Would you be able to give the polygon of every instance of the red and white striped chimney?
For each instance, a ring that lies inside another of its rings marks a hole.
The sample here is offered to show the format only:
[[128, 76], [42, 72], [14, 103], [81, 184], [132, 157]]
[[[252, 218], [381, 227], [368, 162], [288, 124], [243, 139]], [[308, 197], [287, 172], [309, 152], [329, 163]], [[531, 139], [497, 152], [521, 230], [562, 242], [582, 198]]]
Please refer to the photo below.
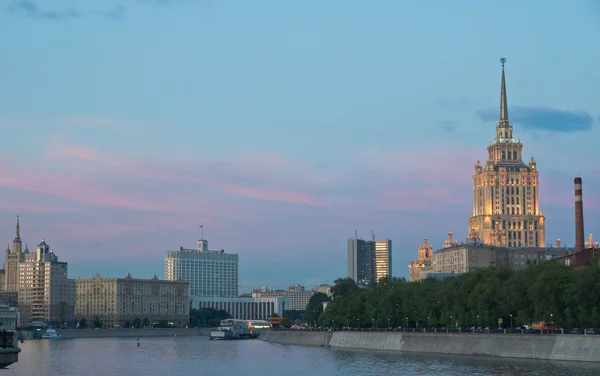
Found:
[[584, 231], [583, 203], [582, 196], [582, 177], [578, 177], [574, 179], [575, 195], [575, 239], [576, 251], [580, 251], [585, 248]]

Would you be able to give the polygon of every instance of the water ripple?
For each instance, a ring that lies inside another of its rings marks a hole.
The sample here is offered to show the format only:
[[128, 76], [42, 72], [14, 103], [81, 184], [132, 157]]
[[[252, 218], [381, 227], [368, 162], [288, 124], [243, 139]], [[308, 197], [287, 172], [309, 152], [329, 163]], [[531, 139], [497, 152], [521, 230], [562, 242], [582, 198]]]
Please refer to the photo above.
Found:
[[3, 371], [2, 375], [71, 376], [121, 376], [142, 375], [146, 376], [163, 375], [176, 376], [209, 374], [213, 376], [243, 375], [248, 376], [333, 376], [395, 375], [410, 376], [506, 376], [590, 376], [600, 374], [600, 365], [592, 363], [554, 362], [424, 354], [406, 354], [383, 352], [356, 351], [274, 344], [256, 340], [240, 341], [210, 341], [205, 337], [174, 337], [170, 338], [142, 338], [141, 346], [137, 347], [135, 338], [102, 338], [47, 341], [43, 340], [27, 341], [23, 344], [18, 363]]

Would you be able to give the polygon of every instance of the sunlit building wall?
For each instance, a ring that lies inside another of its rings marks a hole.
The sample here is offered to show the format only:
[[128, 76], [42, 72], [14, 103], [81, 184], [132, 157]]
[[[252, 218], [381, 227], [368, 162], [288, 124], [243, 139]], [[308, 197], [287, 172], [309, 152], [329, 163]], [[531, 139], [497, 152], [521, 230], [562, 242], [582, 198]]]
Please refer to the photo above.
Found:
[[238, 255], [225, 253], [224, 250], [216, 251], [211, 251], [207, 250], [207, 240], [198, 241], [198, 249], [185, 249], [182, 247], [177, 251], [167, 251], [165, 255], [165, 279], [171, 281], [183, 280], [190, 282], [190, 295], [196, 296], [233, 297], [238, 296]]
[[523, 162], [522, 143], [513, 136], [513, 127], [509, 121], [504, 66], [504, 59], [502, 61], [501, 98], [499, 123], [497, 123], [495, 140], [487, 147], [488, 153], [488, 160], [483, 166], [478, 160], [474, 167], [473, 184], [474, 201], [473, 214], [468, 221], [469, 231], [467, 242], [477, 242], [497, 246], [520, 247], [545, 247], [545, 218], [539, 204], [539, 175], [536, 162], [532, 157], [527, 165]]

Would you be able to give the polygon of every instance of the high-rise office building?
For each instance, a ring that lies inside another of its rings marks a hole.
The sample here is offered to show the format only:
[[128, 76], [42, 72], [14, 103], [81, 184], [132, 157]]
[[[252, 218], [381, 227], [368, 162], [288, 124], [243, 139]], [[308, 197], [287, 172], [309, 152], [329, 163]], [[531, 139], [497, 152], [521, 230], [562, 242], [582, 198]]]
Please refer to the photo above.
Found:
[[238, 255], [225, 253], [224, 250], [216, 251], [212, 251], [208, 250], [208, 243], [206, 240], [198, 241], [198, 249], [185, 249], [182, 247], [177, 251], [167, 251], [165, 255], [165, 279], [169, 281], [183, 280], [190, 283], [190, 295], [194, 296], [213, 297], [236, 297], [238, 294]]
[[468, 222], [469, 230], [468, 240], [496, 246], [521, 247], [545, 247], [545, 217], [539, 207], [539, 175], [536, 162], [532, 157], [527, 165], [522, 160], [522, 145], [519, 139], [514, 138], [512, 125], [509, 121], [504, 65], [506, 59], [501, 59], [502, 67], [500, 117], [496, 127], [496, 138], [488, 147], [488, 160], [484, 166], [477, 160], [473, 177], [474, 202], [473, 213]]
[[357, 239], [356, 235], [354, 239], [349, 239], [347, 244], [348, 262], [348, 276], [358, 283], [362, 284], [379, 281], [382, 277], [391, 276], [392, 272], [391, 268], [392, 256], [392, 244], [391, 240], [375, 240], [374, 235], [372, 240]]

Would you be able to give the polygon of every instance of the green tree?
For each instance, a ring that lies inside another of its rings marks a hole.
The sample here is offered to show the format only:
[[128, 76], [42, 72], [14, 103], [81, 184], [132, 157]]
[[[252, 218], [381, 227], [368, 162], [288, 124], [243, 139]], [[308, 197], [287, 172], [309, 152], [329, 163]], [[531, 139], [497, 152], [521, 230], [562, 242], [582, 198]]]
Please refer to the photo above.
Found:
[[100, 317], [96, 316], [94, 317], [93, 326], [95, 328], [100, 328], [102, 327], [102, 323], [99, 318]]
[[310, 299], [305, 311], [305, 318], [309, 325], [313, 325], [319, 322], [319, 318], [323, 311], [323, 302], [329, 301], [329, 297], [322, 293], [315, 293]]
[[279, 316], [279, 314], [275, 312], [274, 312], [269, 316], [273, 318], [278, 318]]
[[190, 309], [190, 327], [211, 327], [218, 326], [221, 320], [226, 319], [232, 317], [226, 311], [222, 310], [217, 310], [210, 308], [202, 308], [197, 310], [195, 309]]
[[280, 326], [284, 328], [290, 328], [292, 324], [288, 317], [286, 316], [287, 317], [283, 317], [280, 323]]
[[143, 327], [149, 327], [150, 323], [148, 318], [147, 317], [143, 319], [142, 324]]
[[[357, 283], [351, 278], [347, 277], [345, 278], [339, 278], [334, 281], [334, 285], [331, 289], [331, 291], [333, 298], [342, 298], [350, 295], [355, 292], [358, 288]], [[317, 293], [316, 295], [321, 293]]]
[[78, 323], [78, 327], [81, 329], [83, 329], [87, 328], [88, 324], [86, 319], [85, 318], [81, 318]]
[[[408, 325], [412, 327], [443, 326], [455, 327], [455, 321], [463, 328], [472, 326], [493, 327], [498, 326], [498, 319], [502, 319], [504, 327], [510, 327], [511, 319], [514, 327], [538, 321], [554, 321], [560, 327], [600, 327], [600, 269], [596, 263], [577, 271], [554, 262], [545, 262], [540, 264], [533, 263], [518, 271], [513, 271], [503, 267], [494, 267], [478, 270], [442, 280], [427, 279], [421, 282], [409, 283], [399, 278], [383, 278], [367, 288], [358, 288], [352, 279], [345, 278], [337, 279], [332, 289], [333, 299], [329, 300], [325, 295], [315, 294], [307, 306], [304, 317], [309, 324], [328, 325], [336, 327], [395, 327]], [[328, 300], [327, 308], [324, 312], [322, 304]]]
[[130, 321], [128, 320], [126, 320], [123, 325], [124, 328], [131, 328], [132, 325]]
[[138, 317], [136, 317], [133, 321], [133, 327], [136, 328], [141, 328], [142, 324], [142, 320]]

